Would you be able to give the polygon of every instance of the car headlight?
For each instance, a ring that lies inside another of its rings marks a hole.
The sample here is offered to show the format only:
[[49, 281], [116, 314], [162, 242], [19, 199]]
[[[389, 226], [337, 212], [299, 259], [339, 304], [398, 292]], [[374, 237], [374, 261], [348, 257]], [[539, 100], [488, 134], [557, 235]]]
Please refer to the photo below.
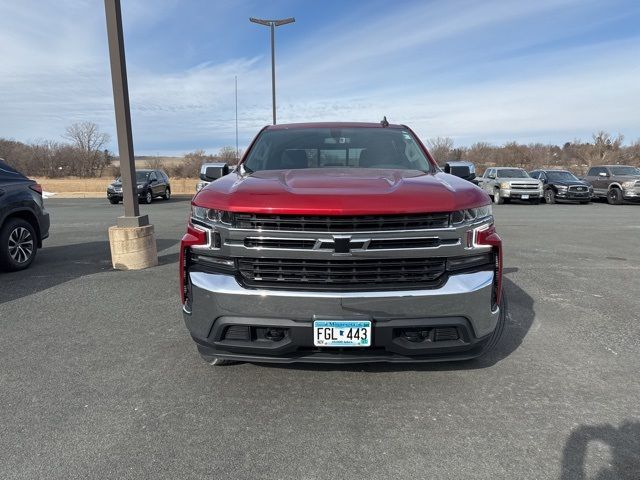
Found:
[[557, 189], [561, 191], [565, 191], [569, 188], [567, 186], [559, 185], [558, 184]]
[[625, 189], [634, 188], [636, 181], [626, 181], [621, 183], [622, 187], [623, 188]]
[[137, 184], [137, 188], [139, 189], [143, 189], [144, 188], [144, 184]]
[[468, 223], [472, 223], [483, 219], [487, 219], [492, 217], [492, 209], [491, 205], [485, 205], [485, 206], [463, 210], [458, 211], [451, 213], [451, 222], [452, 226], [460, 226]]
[[510, 189], [510, 183], [508, 182], [501, 182], [500, 184], [500, 188], [503, 189]]
[[204, 223], [210, 225], [222, 224], [225, 225], [231, 225], [231, 212], [213, 209], [192, 205], [191, 210], [191, 217], [199, 223]]

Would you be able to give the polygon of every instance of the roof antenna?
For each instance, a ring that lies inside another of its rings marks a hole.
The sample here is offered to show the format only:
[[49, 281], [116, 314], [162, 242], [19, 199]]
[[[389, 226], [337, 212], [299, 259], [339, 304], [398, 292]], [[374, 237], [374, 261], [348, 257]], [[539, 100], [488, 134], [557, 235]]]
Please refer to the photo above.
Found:
[[389, 122], [387, 120], [386, 116], [384, 116], [382, 121], [380, 123], [383, 128], [385, 128], [389, 126]]

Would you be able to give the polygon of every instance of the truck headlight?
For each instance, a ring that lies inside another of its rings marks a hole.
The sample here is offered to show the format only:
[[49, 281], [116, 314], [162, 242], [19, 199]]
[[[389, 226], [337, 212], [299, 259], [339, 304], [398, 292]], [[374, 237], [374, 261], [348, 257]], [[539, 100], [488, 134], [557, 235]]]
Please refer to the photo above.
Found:
[[634, 188], [636, 181], [626, 181], [621, 183], [621, 185], [623, 189], [627, 189]]
[[485, 206], [463, 210], [458, 211], [451, 213], [451, 222], [452, 226], [460, 226], [467, 223], [473, 223], [473, 222], [492, 217], [492, 209], [491, 205], [485, 205]]
[[210, 225], [215, 225], [220, 224], [227, 225], [231, 225], [231, 212], [213, 209], [192, 205], [191, 210], [191, 217], [199, 223], [204, 223]]
[[510, 189], [510, 183], [508, 182], [501, 182], [500, 185], [500, 189]]

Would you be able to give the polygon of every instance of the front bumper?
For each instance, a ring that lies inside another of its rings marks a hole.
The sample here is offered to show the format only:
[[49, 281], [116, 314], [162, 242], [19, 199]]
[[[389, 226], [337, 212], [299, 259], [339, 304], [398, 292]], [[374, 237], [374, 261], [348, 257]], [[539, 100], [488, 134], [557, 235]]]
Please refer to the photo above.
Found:
[[[201, 353], [207, 356], [246, 361], [273, 362], [319, 362], [328, 363], [436, 361], [469, 359], [480, 355], [497, 326], [501, 312], [491, 309], [494, 274], [489, 271], [452, 275], [441, 288], [406, 291], [345, 292], [264, 290], [243, 288], [232, 275], [195, 272], [189, 272], [190, 301], [183, 310], [185, 323]], [[365, 348], [318, 348], [313, 346], [313, 320], [326, 319], [367, 319], [372, 321], [372, 346]], [[457, 337], [440, 341], [425, 340], [418, 342], [408, 340], [403, 334], [407, 329], [439, 329], [457, 332]], [[227, 336], [230, 326], [249, 327], [251, 333], [245, 340]], [[270, 327], [281, 329], [285, 336], [277, 340], [260, 337]]]
[[558, 190], [555, 195], [557, 199], [561, 200], [574, 201], [586, 201], [591, 200], [592, 196], [592, 192], [590, 191], [579, 192], [573, 191], [564, 191]]
[[519, 199], [527, 200], [536, 199], [541, 199], [543, 196], [543, 191], [535, 189], [536, 190], [520, 189], [500, 189], [500, 196], [504, 198]]
[[627, 200], [631, 200], [640, 201], [640, 187], [634, 187], [636, 188], [623, 189], [623, 198]]

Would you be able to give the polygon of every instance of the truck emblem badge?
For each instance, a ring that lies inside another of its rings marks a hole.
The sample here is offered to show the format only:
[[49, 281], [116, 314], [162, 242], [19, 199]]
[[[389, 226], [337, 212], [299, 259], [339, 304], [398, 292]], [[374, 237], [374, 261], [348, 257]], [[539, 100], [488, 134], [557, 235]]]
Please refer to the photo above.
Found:
[[351, 236], [333, 236], [334, 244], [334, 249], [335, 253], [350, 253], [351, 249]]

